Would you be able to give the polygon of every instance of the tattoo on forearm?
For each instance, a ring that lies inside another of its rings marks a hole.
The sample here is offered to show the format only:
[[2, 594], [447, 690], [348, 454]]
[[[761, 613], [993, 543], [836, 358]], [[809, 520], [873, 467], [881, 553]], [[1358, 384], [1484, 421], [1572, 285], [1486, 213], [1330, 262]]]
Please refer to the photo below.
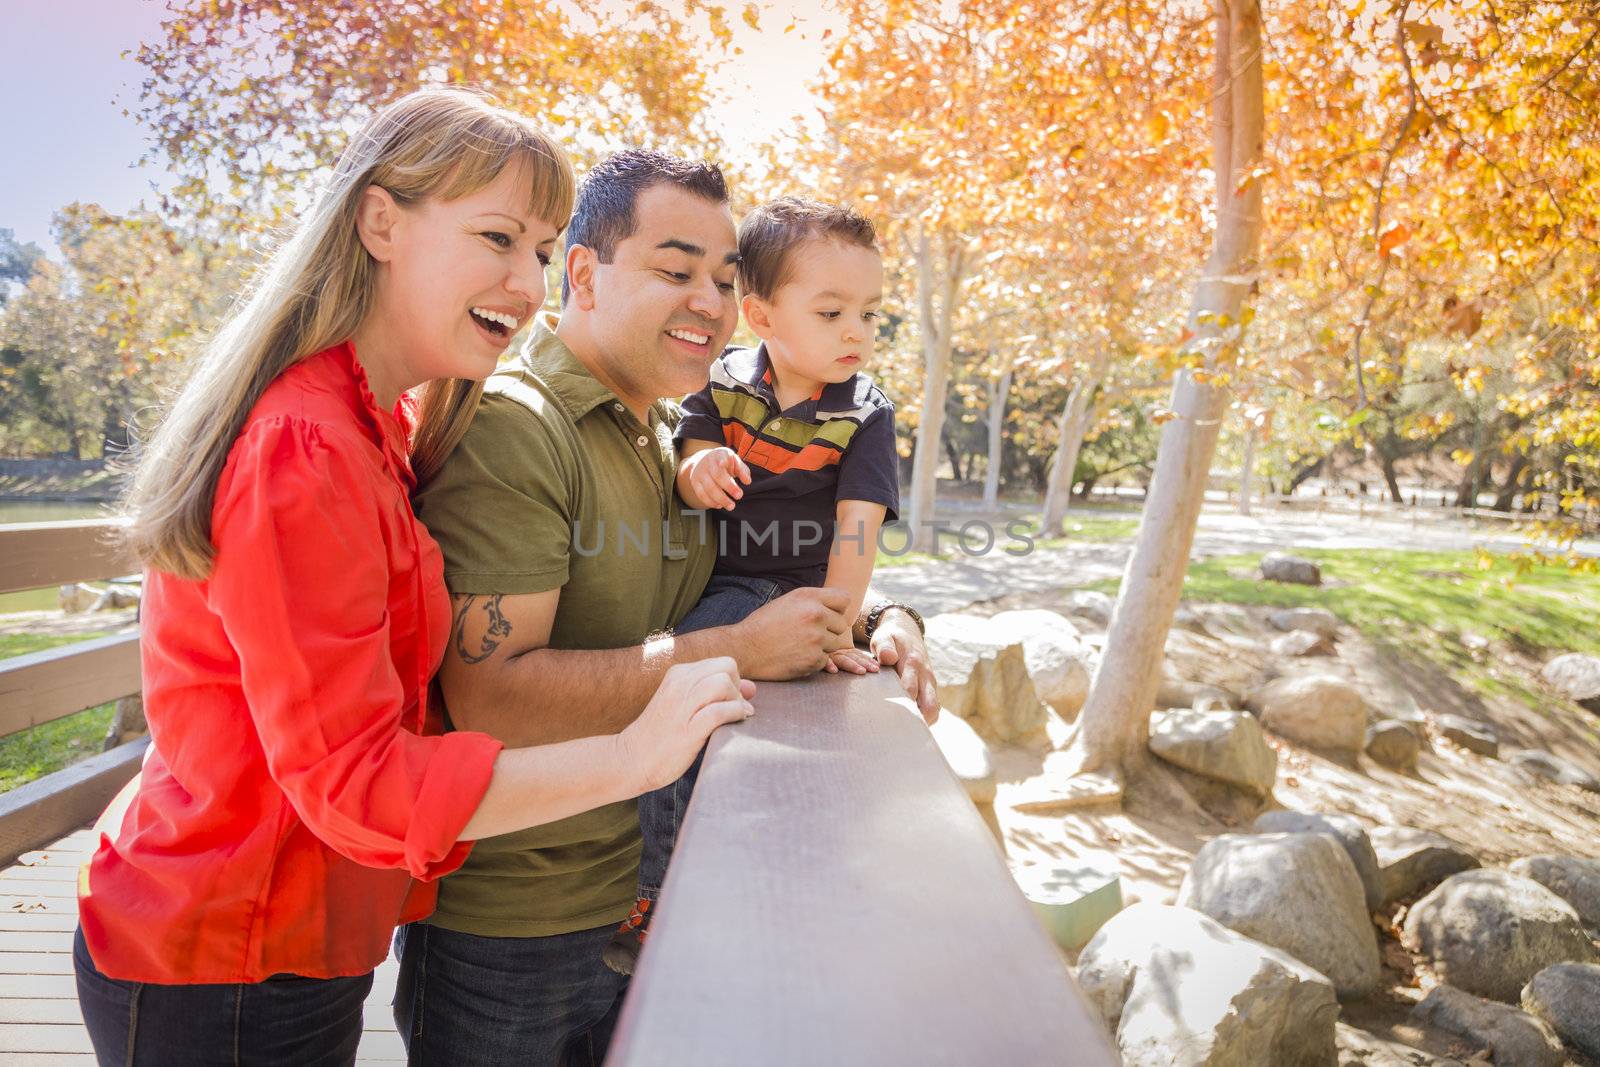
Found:
[[[511, 624], [501, 610], [502, 594], [484, 596], [469, 595], [462, 598], [455, 611], [452, 626], [452, 641], [457, 656], [468, 665], [480, 663], [492, 656], [503, 640], [511, 634]], [[476, 650], [471, 650], [467, 632], [469, 620], [476, 631], [480, 613], [486, 621], [486, 627], [478, 641]]]

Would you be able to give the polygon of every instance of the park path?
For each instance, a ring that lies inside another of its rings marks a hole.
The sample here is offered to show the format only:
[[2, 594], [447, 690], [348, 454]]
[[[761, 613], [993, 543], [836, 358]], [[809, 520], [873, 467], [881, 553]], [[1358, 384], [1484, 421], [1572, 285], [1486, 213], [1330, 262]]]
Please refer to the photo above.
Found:
[[[1210, 506], [1201, 515], [1192, 553], [1194, 559], [1274, 551], [1375, 548], [1426, 551], [1462, 551], [1479, 547], [1505, 554], [1528, 547], [1520, 535], [1501, 526], [1485, 527], [1427, 513], [1399, 513], [1401, 517], [1332, 509], [1322, 512], [1259, 509], [1247, 518], [1226, 507]], [[1011, 556], [1002, 551], [1007, 539], [1001, 533], [998, 546], [985, 556], [965, 556], [947, 538], [945, 559], [878, 570], [872, 584], [890, 598], [911, 604], [925, 615], [959, 610], [974, 603], [1017, 593], [1081, 586], [1122, 574], [1133, 540], [1071, 542], [1060, 547], [1040, 548], [1024, 556]], [[1138, 518], [1137, 511], [1109, 511], [1097, 508], [1082, 513], [1095, 518]], [[1600, 555], [1600, 542], [1590, 538], [1577, 546], [1583, 554]], [[955, 510], [939, 516], [957, 525], [976, 516]], [[1006, 517], [994, 522], [1001, 529]]]

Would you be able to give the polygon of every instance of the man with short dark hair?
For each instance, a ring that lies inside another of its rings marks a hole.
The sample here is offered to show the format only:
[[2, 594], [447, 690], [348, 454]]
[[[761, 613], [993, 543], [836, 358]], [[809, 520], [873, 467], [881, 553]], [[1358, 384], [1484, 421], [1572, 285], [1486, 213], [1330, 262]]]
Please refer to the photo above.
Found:
[[[818, 671], [855, 630], [837, 590], [801, 589], [775, 599], [738, 624], [683, 635], [670, 632], [700, 596], [715, 556], [709, 527], [674, 494], [676, 406], [663, 400], [699, 390], [736, 326], [736, 236], [718, 169], [650, 152], [626, 152], [601, 163], [582, 184], [568, 235], [561, 315], [555, 325], [540, 320], [518, 360], [493, 375], [470, 429], [434, 479], [417, 494], [416, 511], [441, 545], [454, 607], [453, 630], [438, 682], [453, 726], [489, 732], [514, 747], [619, 731], [638, 715], [672, 663], [733, 655], [743, 677], [776, 681]], [[603, 1058], [627, 980], [602, 965], [601, 950], [634, 903], [639, 851], [637, 805], [631, 800], [522, 833], [479, 842], [459, 872], [442, 882], [435, 916], [402, 930], [395, 1015], [414, 1063], [598, 1063]], [[908, 612], [884, 611], [872, 644], [931, 720], [938, 706], [918, 629]]]

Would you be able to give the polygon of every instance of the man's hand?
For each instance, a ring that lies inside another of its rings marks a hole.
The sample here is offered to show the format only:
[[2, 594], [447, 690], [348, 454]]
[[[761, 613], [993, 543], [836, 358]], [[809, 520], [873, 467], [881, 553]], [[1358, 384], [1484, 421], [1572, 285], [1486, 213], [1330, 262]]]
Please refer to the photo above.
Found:
[[677, 488], [685, 503], [697, 510], [731, 510], [744, 493], [739, 483], [749, 485], [753, 477], [748, 467], [733, 450], [726, 447], [711, 447], [691, 454], [682, 462], [677, 477]]
[[747, 678], [773, 681], [794, 679], [825, 669], [833, 651], [851, 646], [851, 625], [844, 614], [849, 602], [849, 593], [838, 589], [808, 587], [794, 590], [764, 605], [732, 628], [742, 675]]
[[931, 725], [939, 715], [936, 680], [929, 664], [925, 645], [920, 631], [907, 615], [890, 608], [880, 618], [871, 640], [871, 652], [881, 664], [894, 668], [906, 693], [915, 703], [926, 722]]

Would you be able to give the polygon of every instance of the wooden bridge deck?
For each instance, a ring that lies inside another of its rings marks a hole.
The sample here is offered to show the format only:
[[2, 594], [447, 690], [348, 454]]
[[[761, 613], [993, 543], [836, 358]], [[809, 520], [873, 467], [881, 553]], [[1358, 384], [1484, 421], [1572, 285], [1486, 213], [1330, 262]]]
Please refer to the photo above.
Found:
[[[15, 865], [0, 871], [0, 1062], [10, 1067], [88, 1067], [95, 1062], [77, 1005], [71, 953], [77, 918], [76, 888], [79, 867], [86, 861], [97, 838], [87, 827], [60, 840], [49, 848], [24, 854]], [[398, 964], [391, 958], [378, 969], [365, 1012], [365, 1029], [358, 1064], [404, 1063], [404, 1050], [392, 1023], [391, 1003]]]

